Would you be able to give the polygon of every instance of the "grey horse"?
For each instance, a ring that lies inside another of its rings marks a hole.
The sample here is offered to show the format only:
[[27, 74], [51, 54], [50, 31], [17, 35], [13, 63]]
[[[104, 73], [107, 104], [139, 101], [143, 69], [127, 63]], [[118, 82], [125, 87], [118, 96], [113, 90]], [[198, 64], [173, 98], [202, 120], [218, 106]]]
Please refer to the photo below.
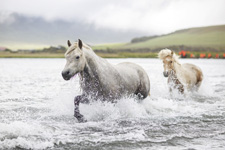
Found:
[[62, 75], [65, 80], [69, 80], [77, 74], [80, 76], [80, 85], [82, 90], [82, 94], [75, 97], [74, 102], [75, 107], [74, 111], [74, 115], [78, 120], [80, 122], [87, 122], [83, 115], [79, 111], [79, 103], [87, 103], [90, 99], [106, 101], [112, 101], [117, 100], [124, 96], [137, 95], [136, 97], [139, 99], [144, 99], [149, 95], [150, 91], [150, 81], [148, 76], [144, 69], [138, 65], [133, 63], [126, 62], [115, 65], [110, 64], [107, 60], [102, 58], [95, 54], [93, 50], [79, 39], [73, 45], [68, 39], [68, 49], [65, 54], [65, 57], [67, 61], [64, 70], [62, 71]]

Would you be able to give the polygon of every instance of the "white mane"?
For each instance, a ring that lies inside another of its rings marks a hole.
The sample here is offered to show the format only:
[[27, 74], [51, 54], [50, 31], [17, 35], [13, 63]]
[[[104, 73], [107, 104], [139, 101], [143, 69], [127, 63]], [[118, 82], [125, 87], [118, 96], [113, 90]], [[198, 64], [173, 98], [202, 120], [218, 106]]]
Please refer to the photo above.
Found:
[[178, 56], [173, 52], [173, 55], [172, 52], [170, 49], [164, 49], [162, 50], [158, 53], [158, 57], [162, 60], [166, 57], [168, 56], [172, 56], [172, 57], [175, 61], [179, 63], [178, 58], [180, 57]]

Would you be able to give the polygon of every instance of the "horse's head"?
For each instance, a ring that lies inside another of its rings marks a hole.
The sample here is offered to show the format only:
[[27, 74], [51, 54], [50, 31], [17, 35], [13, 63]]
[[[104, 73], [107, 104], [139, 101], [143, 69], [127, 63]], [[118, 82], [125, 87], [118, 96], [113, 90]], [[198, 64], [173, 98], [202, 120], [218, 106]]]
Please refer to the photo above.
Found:
[[84, 70], [85, 64], [86, 64], [86, 60], [83, 54], [83, 44], [81, 40], [79, 38], [77, 43], [71, 44], [69, 40], [68, 41], [67, 43], [69, 48], [68, 49], [65, 54], [66, 61], [67, 61], [65, 66], [62, 72], [62, 75], [65, 80], [69, 80], [70, 78]]
[[168, 77], [172, 70], [174, 70], [174, 61], [175, 63], [174, 54], [175, 56], [174, 52], [168, 49], [163, 49], [165, 50], [161, 50], [159, 53], [159, 58], [163, 60], [164, 71], [163, 73], [164, 77]]
[[169, 73], [174, 69], [174, 64], [173, 63], [174, 61], [172, 57], [171, 56], [167, 56], [167, 57], [164, 58], [166, 59], [163, 59], [164, 72], [163, 73], [164, 77], [168, 77]]

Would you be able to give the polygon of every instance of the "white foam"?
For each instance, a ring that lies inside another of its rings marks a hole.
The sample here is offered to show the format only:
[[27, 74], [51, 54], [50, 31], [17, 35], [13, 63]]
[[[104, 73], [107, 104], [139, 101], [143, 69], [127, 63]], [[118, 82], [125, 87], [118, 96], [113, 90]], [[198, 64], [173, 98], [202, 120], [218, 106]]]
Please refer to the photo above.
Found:
[[[0, 149], [4, 149], [13, 148], [19, 147], [27, 149], [43, 149], [54, 146], [54, 144], [51, 140], [53, 130], [45, 128], [45, 131], [43, 131], [43, 126], [39, 125], [41, 124], [24, 123], [26, 122], [16, 121], [9, 124], [4, 123], [0, 123], [0, 139], [6, 139], [0, 141]], [[7, 133], [8, 134], [3, 134], [3, 133]]]
[[[217, 60], [191, 60], [193, 63], [198, 65], [202, 68], [204, 75], [203, 83], [198, 92], [188, 93], [184, 96], [174, 93], [171, 98], [167, 84], [167, 78], [164, 78], [162, 73], [163, 69], [162, 62], [158, 59], [129, 59], [128, 61], [134, 62], [144, 67], [150, 77], [151, 85], [151, 96], [140, 102], [135, 101], [135, 99], [131, 97], [121, 99], [116, 103], [96, 101], [89, 104], [80, 104], [80, 111], [85, 116], [88, 121], [87, 123], [77, 123], [77, 119], [73, 117], [74, 105], [73, 98], [81, 93], [77, 77], [71, 81], [67, 82], [63, 80], [60, 74], [61, 69], [58, 69], [61, 63], [51, 59], [50, 65], [46, 65], [46, 61], [42, 59], [40, 68], [32, 70], [33, 66], [37, 63], [39, 64], [37, 59], [33, 60], [35, 64], [30, 63], [26, 58], [26, 63], [18, 66], [24, 66], [28, 67], [17, 72], [11, 72], [11, 66], [18, 64], [22, 60], [17, 60], [10, 65], [3, 68], [4, 69], [1, 80], [3, 84], [0, 85], [3, 90], [0, 91], [1, 98], [0, 101], [0, 149], [11, 149], [20, 147], [26, 149], [39, 149], [54, 148], [55, 144], [58, 145], [72, 143], [76, 146], [83, 142], [85, 147], [91, 145], [96, 146], [100, 142], [110, 143], [112, 141], [147, 141], [152, 140], [150, 136], [146, 134], [139, 121], [147, 121], [152, 122], [159, 126], [162, 120], [168, 123], [167, 120], [173, 119], [179, 122], [179, 118], [186, 117], [195, 119], [199, 117], [200, 119], [206, 115], [215, 115], [223, 116], [225, 107], [223, 90], [224, 70], [224, 61], [218, 64]], [[201, 140], [196, 139], [195, 141], [203, 145], [208, 144], [208, 149], [212, 148], [212, 139], [207, 137]], [[131, 125], [128, 127], [122, 124], [123, 121], [131, 121]], [[116, 64], [124, 59], [113, 59]], [[148, 132], [151, 132], [154, 127], [149, 126]], [[191, 61], [186, 59], [180, 60], [188, 62]], [[9, 73], [12, 79], [5, 75]], [[162, 145], [160, 145], [156, 149], [162, 148]], [[166, 135], [161, 139], [167, 139]], [[218, 144], [223, 142], [217, 140]], [[220, 130], [218, 125], [218, 135]], [[221, 135], [221, 139], [225, 137]], [[203, 136], [208, 135], [203, 133]], [[3, 64], [9, 64], [4, 62]], [[11, 93], [14, 93], [12, 97]], [[158, 132], [164, 132], [159, 130]]]
[[[165, 118], [177, 116], [187, 116], [193, 114], [204, 113], [204, 108], [199, 106], [191, 99], [186, 99], [188, 100], [182, 99], [180, 100], [161, 97], [155, 98], [151, 98], [149, 97], [139, 103], [133, 98], [124, 98], [120, 99], [117, 103], [106, 102], [96, 101], [89, 104], [80, 104], [80, 111], [85, 117], [89, 121], [103, 121], [120, 119], [127, 118], [156, 118], [160, 116]], [[48, 115], [67, 115], [72, 116], [74, 107], [73, 102], [73, 96], [67, 96], [62, 102], [58, 102], [53, 105], [52, 114]]]
[[199, 93], [202, 95], [208, 96], [212, 96], [215, 95], [214, 90], [212, 87], [211, 83], [209, 82], [211, 82], [209, 78], [208, 80], [208, 77], [204, 77], [204, 78], [198, 92]]
[[148, 115], [142, 104], [137, 103], [134, 99], [135, 98], [124, 98], [117, 101], [119, 102], [116, 103], [107, 102], [103, 102], [97, 101], [98, 102], [93, 102], [89, 105], [82, 105], [81, 103], [80, 107], [81, 113], [85, 115], [88, 120], [95, 121], [109, 120], [113, 119], [112, 120], [124, 118], [134, 118], [138, 117], [141, 118]]

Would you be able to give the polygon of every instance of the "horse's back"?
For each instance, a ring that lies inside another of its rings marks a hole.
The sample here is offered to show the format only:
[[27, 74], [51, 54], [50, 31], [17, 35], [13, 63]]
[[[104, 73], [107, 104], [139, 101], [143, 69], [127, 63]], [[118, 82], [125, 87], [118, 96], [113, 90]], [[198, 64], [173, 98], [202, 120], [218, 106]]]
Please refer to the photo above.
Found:
[[187, 69], [188, 69], [193, 72], [193, 71], [197, 73], [196, 74], [202, 75], [202, 73], [201, 69], [197, 66], [193, 64], [187, 63], [181, 65], [183, 66], [183, 67]]
[[124, 63], [120, 63], [116, 65], [115, 66], [115, 67], [121, 74], [130, 76], [131, 74], [135, 74], [139, 76], [140, 77], [145, 78], [143, 77], [148, 77], [148, 76], [144, 69], [140, 66], [134, 63], [128, 62], [122, 62]]
[[142, 98], [146, 98], [149, 94], [150, 90], [150, 81], [148, 76], [144, 69], [140, 66], [134, 63], [128, 62], [124, 62], [116, 65], [115, 67], [118, 71], [122, 77], [123, 78], [124, 78], [130, 86], [136, 86], [136, 90], [134, 94], [141, 94], [142, 96]]

